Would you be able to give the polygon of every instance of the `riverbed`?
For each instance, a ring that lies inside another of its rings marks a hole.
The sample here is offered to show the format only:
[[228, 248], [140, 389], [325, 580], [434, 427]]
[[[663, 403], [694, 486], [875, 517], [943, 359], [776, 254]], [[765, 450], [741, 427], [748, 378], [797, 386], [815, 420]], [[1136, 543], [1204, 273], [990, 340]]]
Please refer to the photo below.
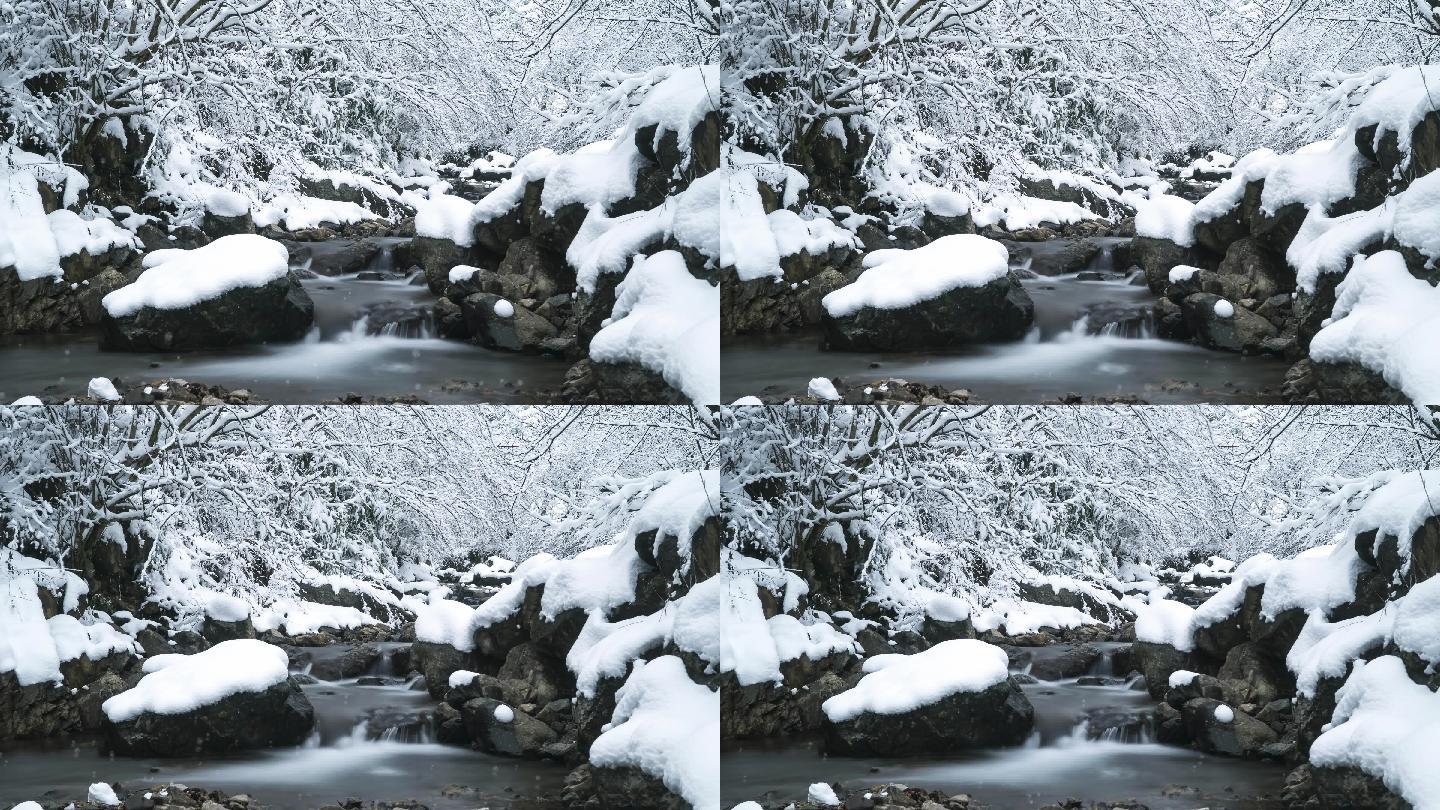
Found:
[[1088, 685], [1075, 678], [1021, 685], [1037, 714], [1033, 733], [1023, 746], [940, 756], [895, 758], [825, 756], [821, 739], [812, 737], [727, 742], [722, 748], [722, 808], [747, 800], [775, 803], [803, 801], [811, 782], [839, 783], [849, 792], [885, 783], [898, 783], [953, 795], [965, 792], [991, 810], [1038, 807], [1072, 797], [1087, 802], [1136, 800], [1155, 810], [1193, 810], [1199, 806], [1220, 810], [1267, 810], [1281, 807], [1278, 797], [1286, 773], [1283, 765], [1219, 757], [1153, 741], [1148, 715], [1156, 703], [1131, 680], [1111, 674], [1108, 655], [1092, 668], [1089, 676], [1105, 678], [1109, 685]]
[[[315, 325], [301, 342], [185, 352], [122, 353], [100, 351], [98, 329], [75, 333], [0, 336], [0, 366], [4, 371], [0, 401], [8, 402], [29, 394], [48, 399], [85, 395], [90, 378], [105, 377], [132, 385], [171, 377], [250, 392], [258, 400], [282, 404], [311, 403], [338, 399], [351, 392], [366, 397], [415, 396], [430, 403], [534, 402], [537, 392], [558, 392], [569, 364], [563, 359], [515, 354], [435, 337], [429, 311], [436, 298], [421, 281], [395, 268], [390, 242], [404, 241], [392, 238], [364, 269], [335, 276], [310, 276], [307, 257], [293, 263], [315, 305]], [[344, 250], [352, 240], [342, 238], [309, 245], [310, 250], [323, 253]]]
[[[569, 769], [560, 763], [499, 757], [465, 748], [434, 743], [426, 719], [437, 703], [414, 680], [388, 666], [388, 655], [362, 677], [302, 685], [316, 712], [316, 726], [309, 740], [301, 747], [181, 759], [110, 757], [102, 753], [99, 738], [86, 736], [40, 741], [9, 741], [0, 745], [0, 806], [34, 799], [44, 804], [83, 799], [90, 784], [120, 782], [129, 789], [172, 783], [246, 794], [271, 810], [304, 810], [359, 796], [365, 802], [416, 800], [436, 810], [457, 810], [482, 806], [523, 808], [552, 807]], [[343, 653], [343, 645], [312, 650], [321, 656]]]
[[1031, 253], [1054, 254], [1076, 240], [1056, 239], [1012, 252], [1012, 265], [1035, 304], [1035, 322], [1023, 341], [904, 353], [819, 351], [820, 330], [726, 338], [722, 353], [723, 398], [728, 402], [751, 394], [771, 403], [806, 394], [809, 379], [822, 376], [842, 380], [842, 389], [891, 378], [970, 391], [977, 402], [1027, 404], [1055, 401], [1073, 393], [1087, 399], [1133, 397], [1150, 403], [1273, 403], [1282, 401], [1279, 390], [1289, 363], [1269, 356], [1243, 356], [1156, 337], [1148, 312], [1156, 297], [1113, 262], [1111, 250], [1121, 239], [1102, 240], [1105, 249], [1081, 270], [1057, 275], [1038, 275], [1030, 268], [1044, 264]]

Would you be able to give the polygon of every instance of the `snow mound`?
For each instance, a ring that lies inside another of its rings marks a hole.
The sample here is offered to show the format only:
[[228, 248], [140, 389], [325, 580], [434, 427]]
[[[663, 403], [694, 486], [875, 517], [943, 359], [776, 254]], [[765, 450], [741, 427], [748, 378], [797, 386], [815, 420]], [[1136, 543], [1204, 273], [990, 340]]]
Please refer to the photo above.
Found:
[[1432, 577], [1413, 586], [1400, 603], [1395, 613], [1391, 635], [1393, 642], [1399, 649], [1413, 653], [1432, 665], [1440, 663], [1440, 577]]
[[719, 810], [720, 765], [719, 752], [719, 693], [691, 681], [680, 658], [665, 655], [650, 662], [636, 662], [634, 670], [616, 695], [616, 707], [609, 728], [595, 740], [590, 751], [591, 765], [604, 768], [635, 768], [657, 778], [698, 810]]
[[957, 639], [943, 642], [915, 655], [886, 654], [874, 656], [866, 660], [863, 667], [866, 674], [854, 688], [831, 697], [822, 704], [822, 710], [832, 722], [844, 722], [865, 713], [902, 714], [962, 692], [979, 692], [1003, 682], [1008, 678], [1008, 658], [1001, 648], [974, 639]]
[[300, 600], [275, 602], [253, 620], [253, 625], [258, 632], [281, 628], [288, 636], [300, 635], [318, 632], [326, 628], [342, 630], [380, 622], [366, 612], [351, 607], [330, 605]]
[[462, 652], [468, 652], [474, 650], [474, 621], [476, 610], [462, 603], [445, 599], [433, 601], [416, 611], [415, 632], [417, 641], [448, 645]]
[[842, 398], [834, 384], [830, 379], [823, 377], [812, 378], [808, 384], [807, 391], [809, 395], [818, 399], [826, 401], [840, 401]]
[[97, 377], [90, 380], [87, 386], [87, 395], [91, 398], [105, 402], [114, 402], [123, 399], [110, 379], [102, 377]]
[[1337, 289], [1337, 299], [1331, 321], [1311, 340], [1310, 357], [1317, 362], [1356, 363], [1380, 374], [1389, 384], [1416, 403], [1440, 402], [1440, 359], [1426, 349], [1440, 339], [1440, 290], [1409, 274], [1402, 255], [1394, 251], [1383, 251], [1367, 258], [1357, 257], [1353, 267]]
[[834, 790], [829, 784], [822, 782], [810, 784], [807, 793], [807, 801], [820, 805], [831, 806], [838, 806], [842, 803]]
[[47, 217], [38, 184], [45, 181], [49, 186], [64, 185], [64, 205], [74, 205], [78, 200], [78, 192], [87, 185], [84, 177], [60, 162], [20, 150], [9, 143], [0, 144], [0, 268], [13, 267], [20, 281], [63, 276], [59, 261], [62, 255], [52, 228], [59, 221], [63, 226], [71, 224], [62, 219]]
[[1097, 214], [1082, 206], [1072, 202], [1048, 200], [1026, 196], [1002, 195], [993, 199], [974, 213], [974, 222], [979, 228], [1001, 223], [1007, 231], [1017, 231], [1040, 227], [1044, 225], [1066, 225], [1086, 220], [1101, 219]]
[[1039, 632], [1045, 629], [1062, 630], [1100, 622], [1085, 612], [1072, 607], [1051, 605], [1015, 599], [998, 601], [988, 606], [974, 621], [974, 626], [981, 632], [998, 628], [1008, 635], [1021, 635]]
[[822, 304], [832, 317], [845, 317], [867, 307], [882, 309], [902, 309], [962, 287], [980, 287], [1005, 277], [1009, 273], [1007, 249], [999, 242], [971, 234], [958, 234], [943, 237], [924, 246], [910, 250], [889, 249], [870, 252], [864, 259], [865, 269], [855, 282], [832, 292], [824, 297]]
[[261, 287], [288, 275], [288, 252], [282, 243], [254, 234], [233, 234], [192, 250], [168, 249], [153, 251], [143, 259], [144, 271], [135, 282], [112, 292], [104, 297], [102, 304], [112, 317], [131, 316], [143, 308], [176, 309], [188, 307], [242, 287]]
[[219, 621], [232, 622], [242, 621], [250, 616], [250, 607], [245, 601], [233, 596], [218, 593], [211, 596], [205, 604], [205, 613], [207, 617]]
[[110, 219], [91, 213], [87, 219], [72, 211], [62, 209], [50, 213], [46, 216], [60, 259], [83, 252], [90, 255], [99, 256], [116, 247], [140, 247], [141, 243], [133, 234], [116, 224]]
[[474, 236], [472, 220], [476, 205], [456, 196], [442, 194], [423, 201], [416, 201], [415, 232], [417, 236], [448, 240], [463, 248], [473, 245]]
[[288, 680], [288, 657], [282, 648], [251, 639], [235, 639], [218, 644], [205, 651], [191, 655], [167, 654], [154, 656], [144, 661], [143, 670], [147, 674], [131, 689], [113, 696], [102, 704], [102, 709], [110, 720], [117, 723], [131, 720], [145, 713], [182, 714], [213, 703], [235, 694], [260, 692]]
[[1354, 661], [1385, 643], [1391, 623], [1389, 610], [1382, 610], [1374, 614], [1333, 623], [1327, 622], [1321, 614], [1311, 614], [1296, 641], [1287, 654], [1286, 661], [1287, 668], [1296, 675], [1297, 693], [1304, 697], [1313, 698], [1321, 679], [1342, 677]]
[[1137, 641], [1168, 645], [1180, 651], [1190, 651], [1193, 647], [1192, 620], [1196, 610], [1177, 601], [1162, 599], [1151, 603], [1138, 611], [1135, 626], [1135, 636]]
[[1332, 768], [1353, 767], [1382, 780], [1386, 786], [1420, 810], [1434, 810], [1440, 806], [1440, 770], [1434, 767], [1434, 752], [1440, 744], [1440, 695], [1408, 679], [1402, 660], [1386, 655], [1369, 662], [1357, 661], [1353, 672], [1339, 691], [1332, 723], [1310, 748], [1311, 765]]
[[299, 195], [281, 195], [269, 200], [257, 210], [252, 219], [259, 228], [282, 223], [286, 230], [295, 231], [320, 227], [325, 224], [342, 225], [380, 217], [368, 209], [353, 202], [329, 200]]
[[1419, 65], [1395, 69], [1390, 76], [1371, 89], [1352, 114], [1349, 126], [1354, 131], [1373, 125], [1378, 127], [1374, 137], [1377, 144], [1387, 131], [1397, 133], [1400, 149], [1408, 155], [1414, 130], [1428, 113], [1440, 108], [1440, 94], [1434, 89], [1440, 86], [1440, 65]]
[[663, 251], [649, 257], [637, 257], [633, 267], [617, 289], [617, 298], [610, 323], [594, 336], [590, 345], [590, 358], [596, 362], [635, 363], [655, 371], [696, 405], [719, 404], [719, 288], [689, 274], [682, 256], [676, 251]]
[[113, 789], [108, 783], [98, 782], [89, 786], [87, 793], [87, 801], [104, 806], [124, 806], [120, 800]]
[[1168, 240], [1182, 247], [1188, 247], [1194, 245], [1195, 204], [1176, 196], [1162, 194], [1156, 197], [1135, 200], [1136, 213], [1135, 228], [1136, 236]]

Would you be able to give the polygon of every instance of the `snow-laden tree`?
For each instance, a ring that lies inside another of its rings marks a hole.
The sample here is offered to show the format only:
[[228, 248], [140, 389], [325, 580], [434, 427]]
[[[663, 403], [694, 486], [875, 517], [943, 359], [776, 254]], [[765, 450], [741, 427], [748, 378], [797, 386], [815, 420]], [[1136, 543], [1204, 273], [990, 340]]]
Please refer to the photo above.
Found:
[[714, 425], [694, 410], [678, 408], [130, 407], [0, 408], [0, 542], [10, 549], [116, 580], [116, 588], [163, 581], [178, 571], [224, 591], [301, 581], [315, 571], [383, 579], [405, 562], [439, 563], [498, 553], [518, 558], [543, 550], [569, 554], [606, 539], [625, 518], [613, 495], [633, 479], [644, 488], [658, 470], [699, 468], [714, 462]]
[[724, 45], [728, 99], [735, 139], [745, 148], [801, 162], [821, 138], [846, 138], [842, 121], [856, 118], [876, 136], [868, 158], [871, 173], [883, 176], [888, 160], [922, 163], [929, 179], [980, 192], [989, 184], [1004, 187], [1032, 161], [1046, 166], [1115, 167], [1119, 158], [1204, 146], [1245, 150], [1259, 146], [1264, 133], [1317, 103], [1312, 92], [1383, 64], [1424, 62], [1437, 48], [1435, 8], [1428, 0], [1265, 0], [1241, 4], [1217, 0], [1071, 0], [1065, 3], [1019, 0], [727, 0]]
[[[179, 144], [181, 161], [205, 162], [215, 177], [265, 180], [277, 168], [282, 176], [305, 160], [373, 164], [465, 145], [534, 147], [544, 137], [566, 140], [566, 133], [549, 127], [597, 73], [632, 72], [714, 50], [714, 10], [691, 0], [630, 0], [618, 3], [514, 4], [493, 0], [14, 0], [0, 24], [0, 137], [34, 152], [53, 152], [75, 162], [106, 136], [125, 142], [147, 128], [159, 136], [150, 162], [163, 164]], [[121, 122], [137, 117], [141, 123], [127, 132]]]
[[1335, 408], [1321, 409], [1194, 407], [880, 407], [729, 408], [723, 445], [726, 509], [732, 545], [743, 553], [798, 569], [839, 589], [874, 590], [901, 568], [953, 593], [1002, 595], [1037, 572], [1102, 579], [1126, 562], [1182, 562], [1188, 555], [1294, 551], [1329, 539], [1295, 529], [1318, 508], [1311, 500], [1352, 478], [1368, 478], [1374, 471], [1425, 466], [1440, 447], [1424, 414], [1408, 409]]

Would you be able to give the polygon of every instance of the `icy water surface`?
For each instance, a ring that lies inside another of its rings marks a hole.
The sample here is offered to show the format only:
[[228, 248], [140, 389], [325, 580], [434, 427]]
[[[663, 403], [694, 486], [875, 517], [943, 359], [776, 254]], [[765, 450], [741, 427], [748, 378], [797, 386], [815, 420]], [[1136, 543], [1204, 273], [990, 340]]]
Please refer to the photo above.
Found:
[[[389, 682], [387, 686], [359, 685], [356, 678], [302, 686], [316, 711], [316, 728], [305, 747], [180, 760], [104, 756], [96, 739], [72, 739], [44, 745], [15, 741], [0, 748], [0, 805], [8, 807], [25, 800], [52, 801], [84, 799], [88, 785], [96, 781], [119, 782], [131, 789], [173, 782], [247, 795], [273, 810], [302, 810], [357, 796], [367, 802], [413, 799], [438, 810], [458, 810], [483, 806], [526, 808], [536, 796], [558, 796], [567, 770], [563, 765], [492, 756], [462, 747], [435, 744], [424, 724], [408, 722], [434, 709], [435, 701], [382, 663], [369, 674]], [[339, 646], [311, 651], [321, 657], [344, 652]], [[399, 727], [385, 731], [393, 721], [375, 718], [398, 718]], [[367, 730], [367, 717], [379, 726]]]
[[[1175, 746], [1156, 744], [1141, 717], [1156, 704], [1147, 694], [1124, 683], [1108, 686], [1081, 686], [1071, 679], [1021, 686], [1036, 709], [1036, 729], [1025, 746], [935, 757], [859, 758], [825, 756], [819, 738], [738, 742], [722, 749], [722, 808], [747, 800], [802, 801], [811, 782], [839, 783], [850, 791], [885, 783], [898, 783], [951, 794], [966, 793], [993, 810], [1040, 807], [1072, 796], [1086, 803], [1135, 799], [1155, 810], [1265, 810], [1278, 807], [1286, 769], [1280, 765], [1218, 757]], [[1112, 724], [1115, 730], [1096, 740], [1098, 729]], [[1109, 671], [1103, 661], [1094, 672]], [[1115, 722], [1114, 718], [1130, 719], [1135, 722]]]
[[[1154, 337], [1145, 312], [1156, 298], [1145, 288], [1118, 274], [1107, 250], [1092, 262], [1085, 273], [1104, 273], [1108, 280], [1082, 280], [1082, 273], [1026, 278], [1022, 282], [1036, 304], [1036, 319], [1031, 333], [1024, 341], [909, 353], [821, 352], [819, 331], [727, 338], [722, 354], [722, 385], [726, 402], [751, 394], [771, 402], [805, 394], [811, 377], [841, 378], [847, 386], [863, 385], [882, 378], [899, 378], [953, 389], [969, 389], [978, 401], [1016, 404], [1052, 401], [1072, 392], [1088, 398], [1135, 396], [1152, 403], [1222, 402], [1246, 403], [1279, 401], [1278, 389], [1289, 364], [1271, 357], [1245, 357]], [[1029, 245], [1031, 251], [1055, 252], [1073, 240], [1060, 239]], [[1097, 335], [1090, 326], [1114, 319], [1116, 324]], [[1031, 266], [1028, 257], [1014, 264], [1023, 272]], [[1107, 247], [1120, 240], [1103, 240]]]
[[[436, 299], [427, 288], [403, 277], [372, 281], [368, 273], [396, 274], [389, 250], [379, 254], [363, 272], [301, 281], [315, 303], [315, 325], [303, 342], [179, 353], [140, 353], [100, 352], [97, 331], [76, 334], [0, 337], [0, 401], [8, 402], [31, 393], [46, 398], [85, 394], [89, 379], [101, 376], [133, 383], [174, 377], [234, 389], [249, 389], [258, 399], [278, 403], [314, 403], [356, 393], [366, 397], [414, 395], [433, 403], [535, 401], [535, 392], [558, 391], [569, 363], [562, 360], [502, 352], [433, 337], [427, 311]], [[384, 334], [367, 334], [374, 307], [414, 314]], [[312, 250], [333, 251], [352, 240], [338, 239], [310, 245]]]

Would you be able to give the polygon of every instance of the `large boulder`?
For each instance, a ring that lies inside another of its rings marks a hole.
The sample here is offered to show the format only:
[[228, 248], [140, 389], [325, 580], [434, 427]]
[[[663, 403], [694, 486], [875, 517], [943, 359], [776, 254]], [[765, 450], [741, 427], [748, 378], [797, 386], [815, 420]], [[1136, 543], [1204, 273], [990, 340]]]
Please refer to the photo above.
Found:
[[1034, 722], [1034, 709], [1008, 671], [1008, 656], [1001, 648], [974, 639], [949, 640], [917, 654], [876, 656], [866, 663], [869, 671], [854, 687], [831, 698], [823, 704], [827, 752], [856, 756], [882, 756], [928, 754], [1022, 743], [1029, 735]]
[[298, 745], [308, 737], [315, 722], [314, 709], [295, 681], [288, 678], [261, 691], [240, 691], [185, 712], [167, 714], [150, 710], [117, 722], [111, 718], [113, 702], [127, 694], [122, 693], [106, 703], [105, 743], [108, 751], [125, 756], [187, 757], [199, 754]]
[[842, 722], [829, 722], [826, 727], [826, 751], [833, 754], [856, 756], [915, 755], [1020, 744], [1029, 736], [1034, 720], [1034, 709], [1014, 680], [1007, 677], [1004, 681], [976, 692], [959, 692], [907, 712], [895, 714], [866, 713]]
[[1245, 237], [1230, 244], [1216, 273], [1220, 294], [1233, 301], [1248, 299], [1263, 301], [1281, 293], [1292, 292], [1295, 283], [1294, 274], [1281, 254], [1272, 253], [1257, 240]]
[[1181, 265], [1213, 270], [1219, 266], [1219, 256], [1199, 246], [1181, 246], [1172, 241], [1160, 238], [1137, 236], [1131, 242], [1132, 259], [1142, 268], [1149, 289], [1156, 295], [1163, 295], [1169, 283], [1169, 274], [1172, 269]]
[[1143, 673], [1148, 691], [1156, 700], [1164, 698], [1169, 687], [1170, 676], [1177, 671], [1191, 669], [1192, 655], [1188, 652], [1179, 650], [1170, 645], [1151, 642], [1137, 641], [1132, 646], [1132, 658], [1136, 667]]
[[439, 699], [443, 697], [448, 689], [450, 676], [457, 671], [470, 669], [474, 666], [473, 655], [446, 644], [423, 641], [416, 641], [412, 646], [412, 666], [424, 675], [427, 688], [432, 697]]
[[102, 348], [126, 351], [172, 351], [298, 340], [308, 332], [314, 319], [314, 304], [293, 273], [288, 271], [288, 253], [280, 243], [251, 234], [230, 235], [197, 249], [156, 251], [145, 258], [146, 269], [134, 283], [110, 293], [104, 300]]
[[824, 349], [843, 351], [899, 351], [942, 348], [978, 343], [1019, 340], [1028, 332], [1034, 319], [1034, 303], [1013, 272], [979, 287], [958, 287], [935, 297], [902, 309], [863, 308], [839, 318], [823, 311]]
[[602, 810], [629, 810], [633, 808], [646, 808], [650, 810], [691, 810], [692, 805], [668, 789], [661, 780], [636, 768], [628, 767], [606, 767], [592, 766], [591, 770], [594, 789]]
[[1040, 680], [1052, 681], [1076, 677], [1086, 674], [1104, 655], [1099, 648], [1086, 644], [1066, 644], [1057, 648], [1041, 648], [1046, 654], [1033, 658], [1029, 674]]
[[573, 678], [561, 660], [530, 643], [525, 643], [512, 648], [507, 655], [496, 676], [501, 680], [513, 680], [524, 684], [526, 688], [519, 700], [529, 704], [544, 705], [562, 696], [570, 694], [574, 689]]
[[1231, 648], [1217, 674], [1218, 679], [1224, 684], [1227, 699], [1237, 704], [1247, 704], [1265, 705], [1281, 697], [1287, 697], [1294, 692], [1294, 680], [1285, 667], [1283, 660], [1279, 660], [1266, 648], [1253, 642], [1246, 642]]

